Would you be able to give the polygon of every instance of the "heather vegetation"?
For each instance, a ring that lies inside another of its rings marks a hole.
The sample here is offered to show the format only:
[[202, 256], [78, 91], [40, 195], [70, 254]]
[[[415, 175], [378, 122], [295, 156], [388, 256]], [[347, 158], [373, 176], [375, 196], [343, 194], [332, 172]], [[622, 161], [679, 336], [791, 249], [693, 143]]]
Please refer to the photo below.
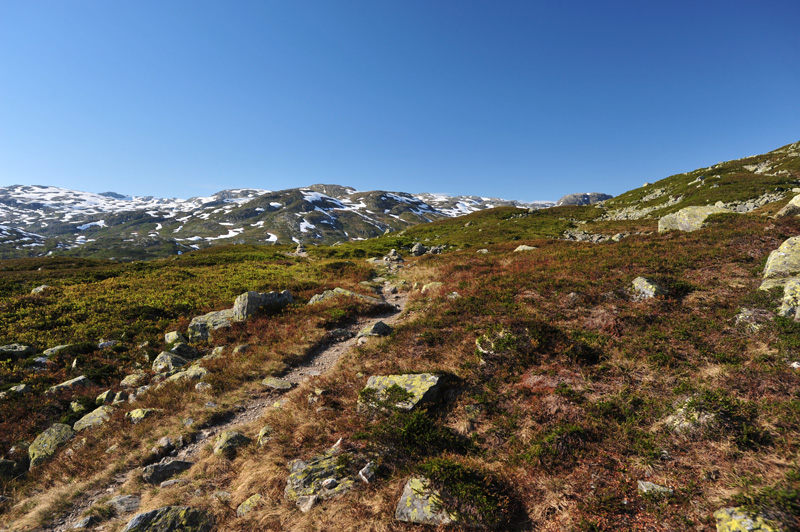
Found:
[[[800, 229], [795, 216], [772, 218], [789, 196], [743, 213], [712, 216], [699, 231], [657, 233], [657, 219], [614, 220], [604, 215], [613, 205], [557, 208], [535, 211], [501, 208], [418, 226], [370, 240], [309, 248], [305, 256], [283, 247], [226, 246], [141, 264], [58, 258], [22, 259], [0, 263], [0, 344], [16, 342], [43, 349], [69, 343], [42, 366], [29, 357], [0, 361], [0, 392], [27, 383], [31, 393], [6, 395], [0, 403], [0, 452], [11, 460], [52, 422], [74, 423], [103, 390], [120, 391], [120, 380], [138, 369], [150, 377], [153, 357], [166, 348], [163, 333], [186, 330], [192, 316], [228, 307], [242, 291], [290, 290], [296, 302], [216, 331], [210, 342], [193, 344], [202, 356], [224, 345], [224, 354], [201, 359], [208, 390], [191, 380], [173, 380], [118, 408], [106, 422], [73, 438], [52, 460], [24, 474], [5, 475], [0, 482], [5, 501], [0, 521], [10, 530], [62, 529], [70, 512], [102, 518], [97, 530], [120, 530], [132, 516], [115, 510], [104, 490], [141, 497], [141, 512], [172, 505], [202, 509], [219, 530], [412, 530], [416, 526], [394, 519], [407, 480], [424, 476], [437, 495], [432, 512], [444, 508], [451, 529], [538, 530], [715, 530], [717, 510], [736, 506], [785, 531], [800, 529], [800, 368], [800, 325], [790, 317], [775, 316], [781, 290], [758, 291], [767, 255]], [[358, 340], [325, 372], [292, 373], [292, 368], [334, 345], [330, 338], [380, 312], [374, 288], [399, 292], [405, 307], [387, 335]], [[181, 482], [159, 487], [142, 481], [141, 467], [162, 459], [153, 449], [163, 437], [188, 443], [180, 451], [194, 461]], [[719, 167], [720, 183], [741, 187], [743, 200], [798, 183], [798, 168], [784, 160], [778, 177], [749, 173], [750, 183]], [[204, 434], [259, 399], [265, 407], [234, 427], [249, 439], [233, 452], [219, 455]], [[366, 386], [369, 376], [436, 375], [436, 395], [412, 408], [397, 407], [414, 399], [415, 389], [395, 385], [381, 392]], [[310, 480], [322, 468], [329, 482], [317, 499], [288, 499], [287, 478], [304, 472]], [[627, 233], [626, 237], [594, 243], [563, 240], [564, 231], [575, 229], [604, 234]], [[664, 295], [642, 299], [631, 286], [640, 275], [661, 286]], [[82, 374], [91, 379], [88, 387], [45, 394], [47, 388]], [[264, 390], [263, 378], [299, 375], [290, 391]], [[314, 295], [337, 286], [357, 293], [306, 304]], [[410, 256], [414, 243], [442, 246], [442, 253]], [[134, 425], [124, 414], [134, 409], [151, 409], [152, 413]], [[387, 254], [397, 249], [406, 262], [369, 261]], [[648, 193], [641, 189], [617, 200], [616, 207]], [[655, 184], [680, 189], [687, 176]], [[29, 292], [44, 283], [51, 286], [38, 295]], [[99, 349], [101, 339], [118, 342]]]

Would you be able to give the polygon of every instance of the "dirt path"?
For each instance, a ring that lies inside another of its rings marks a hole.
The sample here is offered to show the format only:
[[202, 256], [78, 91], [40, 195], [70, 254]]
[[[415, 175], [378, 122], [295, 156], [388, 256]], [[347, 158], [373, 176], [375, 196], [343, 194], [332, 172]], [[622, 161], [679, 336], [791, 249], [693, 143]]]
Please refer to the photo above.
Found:
[[[389, 294], [389, 282], [384, 282], [381, 297], [387, 302], [395, 306], [395, 310], [380, 315], [361, 318], [355, 323], [345, 328], [350, 337], [342, 341], [329, 341], [321, 343], [313, 349], [305, 360], [292, 368], [281, 378], [298, 385], [311, 377], [321, 375], [333, 369], [343, 355], [358, 345], [359, 339], [355, 336], [362, 328], [380, 321], [390, 325], [400, 322], [407, 301], [408, 293]], [[175, 455], [164, 458], [161, 462], [167, 462], [175, 459], [191, 461], [216, 435], [225, 430], [230, 430], [237, 426], [250, 423], [261, 418], [265, 409], [272, 405], [284, 392], [266, 390], [251, 394], [250, 398], [238, 405], [230, 415], [211, 426], [205, 427], [197, 436], [194, 441], [181, 448]], [[67, 532], [80, 520], [82, 515], [103, 497], [115, 494], [124, 483], [141, 473], [141, 468], [137, 467], [118, 474], [105, 486], [88, 491], [74, 502], [69, 513], [58, 519], [52, 528], [42, 529], [57, 532]]]

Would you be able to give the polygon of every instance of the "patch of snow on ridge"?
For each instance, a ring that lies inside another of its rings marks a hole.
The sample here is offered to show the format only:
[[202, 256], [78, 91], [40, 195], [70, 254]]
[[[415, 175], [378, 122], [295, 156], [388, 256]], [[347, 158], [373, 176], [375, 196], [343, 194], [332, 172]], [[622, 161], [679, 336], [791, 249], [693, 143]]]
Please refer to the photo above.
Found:
[[87, 223], [82, 225], [77, 226], [78, 231], [79, 230], [85, 230], [93, 226], [102, 227], [106, 227], [106, 225], [105, 220], [99, 220], [99, 221]]
[[301, 232], [305, 233], [312, 229], [316, 229], [316, 226], [313, 224], [308, 222], [307, 220], [303, 219], [301, 223], [300, 224], [299, 228]]

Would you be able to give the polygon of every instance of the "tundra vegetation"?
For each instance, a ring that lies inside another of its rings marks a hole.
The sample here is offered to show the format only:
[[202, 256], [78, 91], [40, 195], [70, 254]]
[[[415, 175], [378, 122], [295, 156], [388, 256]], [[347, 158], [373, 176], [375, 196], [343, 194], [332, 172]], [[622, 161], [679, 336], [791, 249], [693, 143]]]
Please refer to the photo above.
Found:
[[[362, 531], [418, 530], [394, 516], [408, 478], [424, 477], [451, 519], [448, 529], [539, 530], [715, 530], [717, 510], [734, 507], [764, 519], [764, 530], [800, 530], [800, 323], [776, 313], [783, 290], [758, 290], [768, 255], [800, 230], [796, 216], [773, 217], [791, 199], [800, 180], [798, 144], [774, 152], [671, 177], [598, 205], [569, 206], [533, 211], [504, 207], [422, 225], [373, 239], [334, 246], [309, 246], [303, 256], [288, 247], [221, 246], [151, 262], [120, 263], [101, 260], [53, 257], [0, 261], [0, 344], [33, 345], [38, 352], [0, 361], [0, 454], [16, 464], [35, 437], [57, 422], [70, 425], [96, 407], [96, 397], [138, 370], [150, 379], [152, 360], [165, 348], [164, 333], [186, 330], [192, 317], [228, 307], [243, 291], [291, 291], [295, 303], [216, 330], [209, 342], [192, 345], [202, 356], [226, 345], [223, 355], [202, 358], [204, 388], [191, 379], [171, 379], [132, 402], [119, 403], [107, 421], [72, 438], [46, 463], [0, 476], [0, 524], [11, 530], [54, 529], [80, 500], [114, 482], [115, 494], [141, 497], [140, 513], [170, 506], [202, 510], [197, 529], [231, 530]], [[368, 298], [338, 297], [307, 305], [312, 296], [337, 287], [373, 297], [382, 282], [407, 294], [406, 308], [387, 336], [363, 338], [328, 371], [302, 380], [259, 417], [235, 428], [246, 437], [233, 452], [215, 453], [211, 442], [200, 449], [180, 482], [161, 487], [128, 473], [148, 464], [161, 438], [187, 442], [264, 391], [264, 377], [279, 377], [320, 348], [332, 334], [377, 311]], [[287, 478], [305, 464], [324, 463], [332, 476], [355, 478], [367, 458], [375, 465], [371, 480], [337, 492], [301, 510], [286, 495]], [[709, 217], [700, 230], [657, 232], [658, 218], [686, 206], [746, 201], [776, 193], [781, 199]], [[434, 400], [400, 409], [414, 394], [396, 385], [380, 393], [365, 387], [370, 376], [421, 374], [440, 375], [441, 389]], [[120, 530], [130, 520], [101, 497], [81, 513], [98, 518], [100, 530]], [[640, 276], [658, 284], [664, 293], [648, 299], [635, 296], [631, 283]], [[563, 240], [563, 232], [574, 229], [609, 237], [599, 242]], [[46, 393], [52, 386], [82, 375], [90, 381], [86, 386]], [[410, 256], [414, 243], [443, 246], [443, 253]], [[393, 249], [406, 257], [400, 268], [375, 260]], [[152, 409], [134, 425], [124, 414], [135, 409]], [[69, 346], [38, 362], [42, 350], [60, 345]], [[9, 391], [22, 383], [30, 388], [25, 394]], [[639, 218], [629, 213], [655, 207]]]

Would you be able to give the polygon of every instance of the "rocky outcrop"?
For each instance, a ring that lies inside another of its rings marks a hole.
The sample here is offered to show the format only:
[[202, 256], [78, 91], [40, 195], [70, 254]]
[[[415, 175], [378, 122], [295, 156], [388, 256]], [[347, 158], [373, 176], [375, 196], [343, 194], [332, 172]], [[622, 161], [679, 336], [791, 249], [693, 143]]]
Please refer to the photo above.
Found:
[[28, 453], [30, 460], [30, 467], [32, 468], [43, 463], [53, 457], [59, 448], [65, 444], [76, 435], [76, 432], [67, 425], [58, 423], [53, 425], [38, 436], [28, 448]]
[[562, 197], [556, 202], [555, 206], [573, 206], [588, 205], [613, 198], [614, 196], [603, 193], [593, 192], [591, 193], [576, 193], [568, 194]]
[[143, 469], [142, 480], [147, 483], [156, 485], [170, 478], [191, 468], [194, 464], [193, 462], [178, 460], [154, 464], [147, 466]]
[[642, 276], [635, 278], [632, 284], [633, 298], [636, 300], [642, 300], [651, 299], [658, 296], [664, 296], [667, 292], [655, 282]]
[[389, 400], [391, 391], [397, 387], [403, 390], [407, 396], [393, 405], [399, 409], [409, 411], [424, 403], [432, 401], [438, 396], [442, 386], [441, 377], [430, 373], [414, 374], [379, 376], [370, 377], [365, 388], [360, 395], [359, 402], [360, 406], [374, 406], [375, 401], [384, 401]]
[[457, 516], [453, 513], [448, 512], [444, 507], [440, 494], [431, 488], [429, 480], [423, 477], [414, 477], [407, 481], [395, 512], [395, 520], [417, 524], [440, 525], [445, 525], [458, 521]]
[[138, 514], [128, 522], [122, 532], [210, 532], [214, 526], [214, 522], [210, 515], [201, 510], [184, 506], [167, 506], [148, 512]]
[[800, 236], [790, 238], [785, 241], [775, 250], [770, 253], [766, 262], [763, 274], [763, 281], [759, 288], [762, 290], [769, 290], [775, 287], [783, 286], [790, 277], [800, 276]]
[[90, 428], [98, 426], [106, 422], [115, 409], [111, 406], [107, 405], [103, 405], [84, 416], [73, 425], [73, 429], [77, 432]]
[[729, 507], [718, 510], [714, 514], [717, 532], [779, 532], [780, 528], [768, 522], [761, 516], [751, 516], [742, 508]]
[[707, 206], [694, 206], [686, 207], [674, 213], [665, 216], [659, 219], [658, 226], [658, 232], [664, 232], [674, 230], [685, 231], [689, 232], [698, 230], [704, 227], [707, 218], [712, 215], [732, 212], [727, 209], [711, 205]]

